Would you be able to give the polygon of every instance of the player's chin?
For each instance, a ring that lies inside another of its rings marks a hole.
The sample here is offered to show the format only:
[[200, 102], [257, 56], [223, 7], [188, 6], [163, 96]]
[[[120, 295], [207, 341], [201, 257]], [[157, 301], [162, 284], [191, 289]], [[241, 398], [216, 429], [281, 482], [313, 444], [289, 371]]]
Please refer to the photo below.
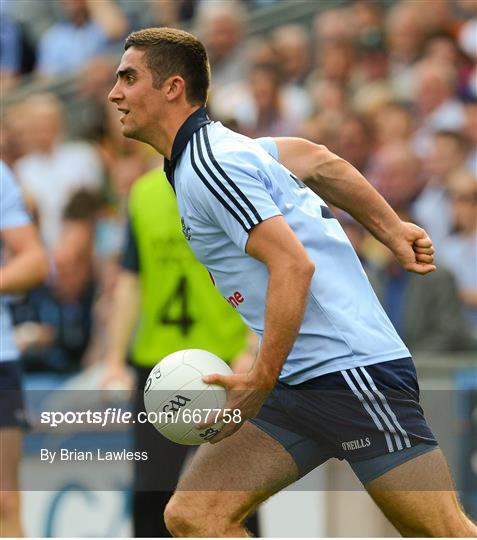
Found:
[[122, 135], [128, 138], [137, 138], [137, 130], [131, 124], [125, 123], [121, 125], [121, 129]]
[[134, 131], [131, 127], [123, 125], [122, 126], [121, 131], [123, 136], [129, 138], [134, 138]]

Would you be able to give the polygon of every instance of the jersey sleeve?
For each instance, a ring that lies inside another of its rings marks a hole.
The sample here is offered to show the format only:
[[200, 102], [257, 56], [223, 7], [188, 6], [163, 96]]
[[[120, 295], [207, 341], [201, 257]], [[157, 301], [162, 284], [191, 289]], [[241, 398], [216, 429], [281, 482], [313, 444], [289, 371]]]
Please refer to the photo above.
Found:
[[253, 140], [257, 143], [271, 156], [277, 161], [278, 161], [278, 149], [274, 139], [271, 137], [260, 137]]
[[[194, 193], [190, 193], [194, 199], [195, 206], [199, 205], [211, 221], [221, 228], [238, 247], [244, 251], [248, 240], [248, 236], [252, 228], [263, 221], [281, 213], [267, 189], [267, 185], [271, 185], [269, 179], [261, 172], [257, 157], [253, 152], [239, 151], [232, 153], [219, 160], [210, 152], [205, 155], [197, 144], [197, 148], [192, 147], [192, 166], [197, 176], [194, 185]], [[196, 143], [200, 143], [197, 138]]]
[[131, 272], [139, 273], [140, 269], [139, 254], [138, 248], [132, 225], [131, 218], [129, 218], [127, 223], [121, 258], [121, 264], [122, 268]]
[[0, 230], [4, 230], [18, 227], [26, 225], [30, 223], [30, 218], [25, 208], [20, 189], [12, 172], [4, 163], [0, 163]]

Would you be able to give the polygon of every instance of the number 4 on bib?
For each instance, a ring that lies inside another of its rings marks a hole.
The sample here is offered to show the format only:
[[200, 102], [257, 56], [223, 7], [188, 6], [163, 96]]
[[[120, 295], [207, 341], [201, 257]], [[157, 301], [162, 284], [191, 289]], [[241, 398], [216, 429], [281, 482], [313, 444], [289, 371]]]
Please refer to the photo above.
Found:
[[190, 332], [191, 328], [195, 321], [188, 312], [188, 285], [186, 277], [182, 276], [179, 280], [176, 288], [174, 291], [164, 304], [158, 315], [158, 319], [161, 324], [168, 325], [175, 325], [179, 326], [183, 336], [187, 336]]

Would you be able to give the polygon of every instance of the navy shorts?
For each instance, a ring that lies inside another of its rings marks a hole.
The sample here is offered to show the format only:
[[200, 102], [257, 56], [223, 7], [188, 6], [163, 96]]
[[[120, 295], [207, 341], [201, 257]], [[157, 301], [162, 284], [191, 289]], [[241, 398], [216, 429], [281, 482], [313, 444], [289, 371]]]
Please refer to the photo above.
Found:
[[411, 357], [327, 374], [296, 385], [290, 385], [278, 382], [257, 416], [250, 421], [281, 443], [293, 457], [302, 476], [330, 458], [334, 457], [349, 462], [361, 481], [365, 483], [413, 457], [435, 448], [438, 444], [424, 417], [423, 411], [419, 403], [419, 389], [415, 368]]
[[18, 361], [0, 361], [0, 428], [11, 427], [26, 427], [27, 425], [25, 418], [25, 414], [23, 400], [21, 379], [22, 375], [21, 363]]

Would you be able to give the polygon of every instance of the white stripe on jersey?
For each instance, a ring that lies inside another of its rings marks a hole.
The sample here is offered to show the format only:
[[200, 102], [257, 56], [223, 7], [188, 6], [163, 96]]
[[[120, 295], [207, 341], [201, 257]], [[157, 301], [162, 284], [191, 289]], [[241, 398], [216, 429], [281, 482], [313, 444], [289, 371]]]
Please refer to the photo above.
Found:
[[[191, 162], [194, 169], [206, 187], [237, 220], [246, 231], [248, 231], [263, 220], [250, 201], [233, 181], [216, 160], [212, 152], [207, 134], [207, 126], [204, 127], [196, 132], [191, 140]], [[203, 135], [203, 143], [201, 140], [201, 132]]]
[[363, 395], [361, 393], [357, 388], [346, 371], [340, 371], [346, 381], [348, 385], [353, 392], [358, 398], [361, 402], [363, 406], [373, 420], [378, 429], [384, 434], [388, 448], [389, 453], [395, 452], [394, 451], [392, 440], [388, 431], [384, 429], [384, 428], [380, 421], [374, 412], [369, 406]]
[[225, 179], [230, 186], [237, 193], [239, 198], [243, 201], [248, 208], [244, 213], [245, 214], [251, 212], [253, 214], [252, 221], [256, 224], [262, 221], [261, 217], [257, 210], [243, 192], [220, 165], [213, 154], [208, 135], [207, 124], [197, 134], [200, 143], [200, 134], [202, 134], [207, 151], [207, 155], [220, 175]]

